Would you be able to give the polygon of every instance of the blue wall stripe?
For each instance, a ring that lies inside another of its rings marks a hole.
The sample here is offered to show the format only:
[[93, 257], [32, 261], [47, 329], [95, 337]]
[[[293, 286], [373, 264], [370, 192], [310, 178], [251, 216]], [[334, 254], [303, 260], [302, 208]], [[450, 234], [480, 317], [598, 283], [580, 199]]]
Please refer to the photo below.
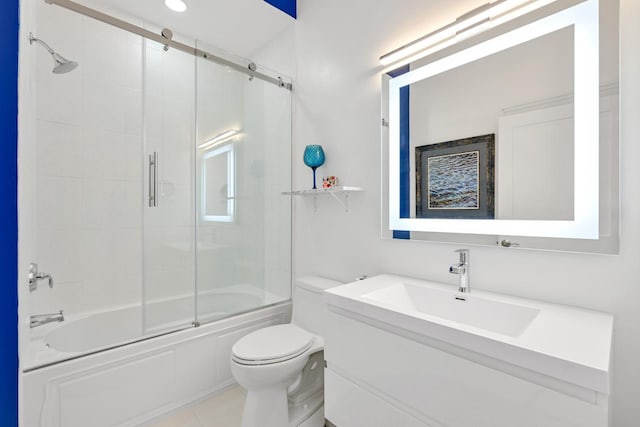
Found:
[[[400, 136], [399, 140], [400, 150], [400, 205], [399, 209], [401, 218], [410, 218], [410, 118], [409, 110], [410, 106], [410, 86], [405, 86], [400, 89], [400, 125]], [[392, 77], [396, 77], [410, 71], [409, 64], [387, 73]], [[410, 239], [410, 231], [393, 230], [393, 238], [400, 239]]]
[[410, 106], [410, 86], [405, 86], [400, 89], [400, 136], [399, 140], [400, 150], [400, 218], [410, 218], [410, 139], [410, 116], [409, 112]]
[[3, 0], [0, 16], [0, 171], [2, 178], [0, 186], [0, 198], [2, 205], [0, 212], [0, 261], [2, 276], [0, 300], [0, 426], [17, 426], [18, 404], [18, 325], [17, 302], [17, 149], [18, 63], [19, 0]]
[[268, 3], [289, 15], [295, 19], [297, 18], [297, 0], [263, 0]]
[[410, 67], [408, 64], [406, 65], [390, 71], [386, 73], [391, 77], [394, 78], [410, 71]]
[[411, 236], [409, 231], [397, 230], [393, 230], [393, 238], [396, 239], [401, 239], [410, 240]]

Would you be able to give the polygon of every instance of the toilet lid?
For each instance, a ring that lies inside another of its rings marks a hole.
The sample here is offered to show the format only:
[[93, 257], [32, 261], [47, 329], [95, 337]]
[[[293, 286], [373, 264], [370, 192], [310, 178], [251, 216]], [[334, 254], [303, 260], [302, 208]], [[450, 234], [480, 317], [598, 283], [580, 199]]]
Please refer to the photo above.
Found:
[[249, 364], [257, 364], [274, 363], [280, 361], [287, 360], [299, 355], [311, 347], [313, 340], [313, 335], [306, 331], [292, 324], [286, 324], [267, 327], [250, 333], [239, 340], [235, 343], [232, 349], [233, 358], [242, 363]]

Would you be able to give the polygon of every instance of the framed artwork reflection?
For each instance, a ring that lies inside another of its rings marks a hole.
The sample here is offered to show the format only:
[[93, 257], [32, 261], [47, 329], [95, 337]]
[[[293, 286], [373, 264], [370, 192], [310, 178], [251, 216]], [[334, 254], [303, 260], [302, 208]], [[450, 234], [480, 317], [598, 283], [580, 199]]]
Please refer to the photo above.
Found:
[[416, 218], [425, 218], [494, 219], [495, 149], [495, 133], [415, 147], [416, 177]]

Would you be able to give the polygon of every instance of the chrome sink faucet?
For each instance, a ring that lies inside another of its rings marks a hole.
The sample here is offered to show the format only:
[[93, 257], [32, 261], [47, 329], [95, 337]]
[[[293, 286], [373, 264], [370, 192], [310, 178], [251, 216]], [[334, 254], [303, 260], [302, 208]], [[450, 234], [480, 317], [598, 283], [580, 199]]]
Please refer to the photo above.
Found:
[[58, 311], [60, 312], [39, 315], [35, 315], [30, 317], [30, 328], [37, 327], [49, 323], [56, 322], [60, 322], [64, 321], [63, 310]]
[[450, 266], [449, 272], [453, 274], [457, 274], [459, 277], [459, 287], [458, 291], [462, 293], [466, 293], [470, 292], [469, 267], [469, 249], [458, 249], [453, 252], [459, 253], [459, 262], [456, 264]]

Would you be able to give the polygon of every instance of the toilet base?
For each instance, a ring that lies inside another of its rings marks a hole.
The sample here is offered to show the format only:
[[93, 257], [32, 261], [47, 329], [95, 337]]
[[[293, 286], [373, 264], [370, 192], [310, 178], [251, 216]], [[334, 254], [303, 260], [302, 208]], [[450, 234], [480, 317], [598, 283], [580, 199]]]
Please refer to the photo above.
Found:
[[315, 411], [310, 417], [303, 421], [299, 424], [291, 424], [290, 427], [324, 427], [325, 425], [324, 409], [324, 405], [323, 405]]
[[254, 390], [249, 390], [246, 397], [242, 417], [241, 427], [284, 427], [289, 425], [288, 416], [288, 402], [287, 398], [286, 387], [280, 386], [281, 387], [265, 388]]
[[324, 427], [325, 423], [324, 413], [323, 394], [322, 392], [300, 405], [295, 406], [291, 406], [288, 401], [286, 392], [281, 388], [270, 388], [248, 392], [243, 410], [241, 427]]

